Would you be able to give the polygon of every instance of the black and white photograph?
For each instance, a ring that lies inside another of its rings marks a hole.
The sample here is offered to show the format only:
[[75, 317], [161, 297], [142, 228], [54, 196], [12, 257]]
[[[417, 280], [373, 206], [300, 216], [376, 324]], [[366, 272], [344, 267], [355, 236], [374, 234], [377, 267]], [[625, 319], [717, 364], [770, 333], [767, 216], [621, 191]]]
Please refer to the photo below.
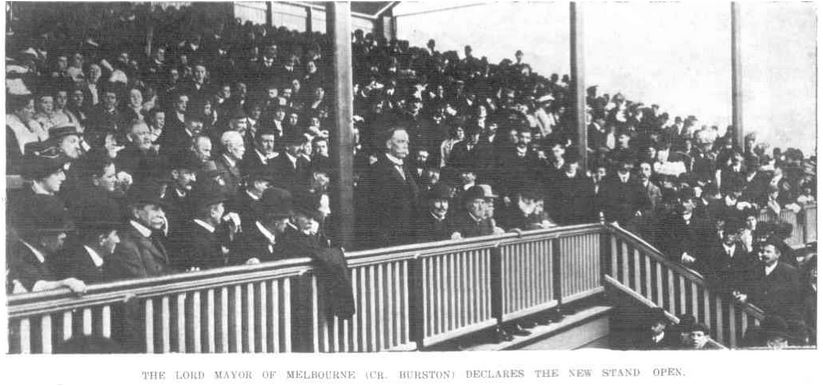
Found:
[[[676, 351], [817, 351], [817, 4], [813, 2], [278, 1], [258, 2], [5, 2], [5, 7], [5, 302], [3, 350], [6, 357], [49, 354], [337, 353], [326, 360], [354, 353], [427, 353], [588, 350], [614, 356], [658, 349], [662, 358]], [[481, 377], [519, 378], [515, 370]], [[330, 382], [346, 374], [319, 374]]]

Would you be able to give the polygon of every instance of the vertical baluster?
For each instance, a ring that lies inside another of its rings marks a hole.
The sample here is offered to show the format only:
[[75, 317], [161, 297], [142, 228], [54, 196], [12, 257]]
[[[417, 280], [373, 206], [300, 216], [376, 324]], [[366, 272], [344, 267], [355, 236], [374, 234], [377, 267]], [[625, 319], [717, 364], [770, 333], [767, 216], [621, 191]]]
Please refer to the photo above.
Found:
[[374, 351], [380, 351], [384, 344], [385, 328], [384, 317], [386, 305], [384, 301], [385, 292], [384, 287], [385, 282], [383, 273], [384, 265], [382, 264], [376, 266], [372, 266], [373, 272], [376, 271], [376, 288], [372, 286], [372, 291], [376, 291], [377, 306], [372, 319], [374, 322], [376, 331]]
[[617, 240], [615, 236], [611, 234], [610, 238], [611, 250], [611, 257], [610, 261], [611, 265], [611, 270], [610, 275], [614, 278], [619, 280], [618, 275], [618, 262], [617, 257], [618, 253], [617, 244]]
[[22, 354], [31, 354], [31, 336], [30, 321], [27, 317], [20, 320], [20, 348]]
[[623, 276], [621, 281], [625, 286], [630, 287], [631, 285], [629, 274], [629, 264], [628, 255], [629, 255], [627, 243], [623, 242], [622, 245], [622, 252], [621, 256], [622, 270]]
[[512, 294], [508, 287], [513, 279], [512, 266], [511, 261], [513, 256], [517, 254], [517, 246], [513, 245], [509, 246], [511, 253], [501, 253], [500, 259], [501, 271], [501, 284], [502, 292], [500, 297], [501, 299], [501, 309], [504, 314], [511, 312]]
[[728, 340], [725, 339], [725, 333], [723, 311], [722, 299], [718, 296], [715, 296], [716, 313], [716, 319], [717, 325], [715, 329], [713, 329], [717, 339], [720, 343], [726, 345], [728, 344]]
[[530, 275], [529, 282], [526, 288], [528, 289], [530, 297], [529, 298], [529, 307], [539, 303], [539, 293], [537, 289], [537, 283], [539, 282], [540, 272], [538, 269], [538, 260], [540, 248], [539, 244], [533, 241], [530, 245], [531, 253], [529, 257], [529, 273]]
[[340, 320], [337, 315], [333, 315], [333, 323], [332, 344], [331, 349], [332, 347], [333, 352], [340, 352], [340, 344], [339, 340], [340, 332], [339, 330]]
[[707, 289], [703, 287], [702, 291], [703, 295], [703, 305], [704, 309], [703, 320], [707, 326], [711, 326], [711, 307], [709, 293]]
[[651, 274], [652, 270], [651, 271], [652, 260], [648, 254], [644, 253], [643, 256], [643, 260], [645, 267], [645, 284], [646, 298], [650, 300], [654, 299], [653, 298], [652, 287], [652, 278]]
[[284, 342], [284, 352], [292, 352], [291, 331], [292, 330], [291, 323], [291, 282], [290, 278], [285, 278], [283, 281], [283, 326], [282, 331]]
[[229, 287], [222, 287], [220, 290], [220, 335], [220, 347], [219, 352], [226, 353], [230, 352], [229, 325]]
[[[146, 353], [154, 353], [154, 313], [153, 300], [149, 298], [144, 300], [144, 313], [145, 341]], [[70, 327], [71, 319], [71, 314], [67, 312], [64, 315], [63, 324], [64, 322], [64, 340], [65, 338], [67, 318]]]
[[666, 268], [667, 285], [668, 293], [668, 301], [669, 299], [668, 309], [670, 313], [675, 314], [677, 313], [676, 307], [675, 296], [675, 276], [670, 268]]
[[354, 268], [352, 271], [352, 282], [354, 302], [356, 307], [356, 314], [351, 319], [352, 341], [352, 351], [359, 351], [360, 328], [361, 329], [359, 321], [361, 316], [365, 311], [362, 305], [362, 298], [359, 294], [359, 290], [363, 285], [359, 278], [359, 272], [363, 268]]
[[727, 302], [728, 306], [727, 308], [729, 315], [729, 338], [730, 348], [734, 348], [737, 347], [737, 334], [738, 330], [737, 325], [737, 318], [735, 306], [734, 302]]
[[468, 315], [470, 311], [470, 306], [468, 303], [468, 297], [472, 290], [472, 288], [468, 286], [468, 278], [469, 274], [467, 268], [467, 262], [469, 257], [464, 254], [460, 255], [459, 268], [461, 279], [461, 300], [460, 304], [461, 312], [461, 325], [470, 325]]
[[62, 338], [64, 341], [70, 339], [72, 336], [72, 328], [73, 316], [72, 311], [67, 311], [63, 313], [63, 324], [62, 322], [63, 329]]
[[87, 335], [92, 335], [93, 331], [93, 327], [92, 322], [93, 322], [92, 313], [92, 308], [85, 308], [82, 310], [83, 324], [83, 334], [89, 336]]
[[318, 298], [319, 297], [317, 285], [317, 277], [313, 274], [310, 279], [311, 293], [311, 302], [312, 324], [312, 352], [316, 353], [321, 352], [320, 342], [321, 338], [320, 337], [322, 330], [321, 322], [320, 320]]
[[176, 295], [176, 314], [177, 338], [178, 344], [177, 351], [181, 353], [186, 353], [185, 326], [185, 303], [186, 293]]
[[548, 267], [547, 274], [547, 280], [545, 284], [545, 288], [547, 295], [548, 293], [547, 299], [550, 300], [554, 299], [556, 294], [554, 292], [554, 271], [560, 268], [554, 265], [554, 252], [551, 240], [547, 240], [545, 243], [546, 252], [547, 252], [545, 260], [546, 266]]
[[369, 310], [368, 314], [369, 318], [368, 326], [370, 327], [370, 333], [367, 351], [376, 351], [378, 342], [376, 316], [377, 308], [375, 296], [376, 289], [375, 288], [375, 276], [374, 267], [372, 264], [368, 269], [369, 282], [368, 286], [369, 290]]
[[212, 288], [207, 290], [206, 295], [206, 346], [205, 352], [213, 353], [216, 352], [215, 343], [215, 296], [214, 289]]
[[254, 283], [248, 283], [245, 290], [247, 309], [245, 310], [246, 318], [246, 340], [247, 352], [256, 353], [255, 340], [255, 308]]
[[408, 283], [409, 271], [409, 262], [405, 259], [401, 264], [401, 271], [396, 274], [402, 278], [403, 317], [400, 322], [403, 324], [403, 330], [402, 343], [407, 343], [411, 341], [409, 327], [409, 322], [413, 316], [410, 315], [409, 302], [409, 287]]
[[640, 253], [638, 249], [634, 249], [633, 255], [634, 287], [635, 292], [642, 295], [642, 287], [640, 269]]
[[447, 290], [445, 286], [445, 268], [444, 270], [445, 262], [445, 256], [437, 256], [437, 273], [438, 287], [437, 291], [438, 299], [438, 333], [443, 333], [446, 329], [446, 310], [444, 304], [447, 295]]
[[680, 313], [684, 315], [687, 311], [686, 304], [687, 295], [686, 297], [685, 277], [678, 275], [677, 278], [679, 289]]
[[46, 354], [50, 354], [52, 351], [52, 320], [51, 315], [46, 314], [41, 317], [40, 329], [41, 345], [42, 353]]
[[664, 305], [663, 278], [662, 269], [660, 262], [655, 262], [655, 273], [656, 291], [657, 291], [655, 299], [656, 299], [655, 303], [662, 308], [665, 308]]
[[748, 331], [749, 319], [749, 315], [741, 308], [737, 308], [739, 313], [740, 313], [740, 323], [741, 321], [740, 333], [742, 337], [745, 337]]
[[234, 328], [232, 332], [235, 345], [232, 351], [238, 353], [243, 352], [243, 341], [242, 330], [243, 320], [242, 297], [242, 289], [241, 285], [234, 286], [233, 295], [232, 315], [231, 316], [233, 320]]
[[401, 294], [399, 279], [396, 275], [400, 262], [391, 262], [384, 265], [386, 272], [386, 291], [385, 295], [387, 299], [388, 307], [385, 318], [387, 330], [385, 348], [393, 347], [399, 344], [399, 332], [400, 326], [399, 322], [401, 317], [401, 306], [399, 298]]
[[458, 295], [456, 287], [456, 272], [454, 264], [456, 256], [454, 253], [450, 253], [447, 257], [446, 276], [448, 282], [447, 286], [449, 292], [448, 301], [448, 307], [447, 311], [449, 324], [448, 325], [449, 331], [458, 328], [456, 314], [456, 299]]
[[[280, 325], [280, 319], [283, 314], [283, 311], [281, 307], [279, 294], [280, 290], [280, 280], [273, 280], [271, 283], [271, 308], [270, 328], [271, 344], [270, 348], [271, 348], [270, 352], [278, 353], [282, 351], [280, 347], [280, 336], [281, 332]], [[354, 280], [353, 275], [352, 278]]]
[[421, 301], [422, 305], [423, 319], [423, 337], [427, 337], [430, 335], [432, 326], [431, 321], [432, 314], [431, 309], [431, 303], [430, 299], [432, 292], [433, 285], [432, 283], [430, 271], [430, 262], [428, 258], [418, 258], [421, 265], [421, 270], [423, 293]]
[[264, 353], [269, 352], [268, 347], [269, 340], [268, 335], [269, 334], [268, 327], [268, 282], [264, 281], [259, 283], [259, 289], [258, 302], [260, 306], [259, 309], [259, 318], [256, 322], [259, 327], [259, 335], [258, 340], [260, 343], [257, 352], [261, 352]]
[[201, 295], [199, 291], [195, 291], [192, 295], [192, 305], [191, 303], [192, 312], [191, 316], [192, 318], [192, 349], [194, 353], [198, 353], [202, 352], [201, 338], [202, 334], [201, 321]]
[[161, 300], [161, 317], [162, 347], [163, 353], [167, 353], [171, 351], [170, 339], [170, 302], [168, 296], [163, 296]]
[[491, 282], [490, 278], [491, 260], [491, 256], [488, 250], [485, 250], [480, 252], [478, 257], [483, 261], [483, 274], [482, 278], [483, 300], [482, 304], [483, 308], [482, 318], [485, 320], [489, 319], [491, 315]]
[[698, 287], [696, 283], [691, 281], [690, 280], [691, 293], [691, 297], [692, 313], [699, 321], [698, 314], [699, 316], [698, 310], [699, 306], [698, 293]]
[[101, 323], [102, 329], [101, 333], [103, 337], [107, 338], [111, 338], [111, 307], [108, 305], [104, 305], [101, 310]]

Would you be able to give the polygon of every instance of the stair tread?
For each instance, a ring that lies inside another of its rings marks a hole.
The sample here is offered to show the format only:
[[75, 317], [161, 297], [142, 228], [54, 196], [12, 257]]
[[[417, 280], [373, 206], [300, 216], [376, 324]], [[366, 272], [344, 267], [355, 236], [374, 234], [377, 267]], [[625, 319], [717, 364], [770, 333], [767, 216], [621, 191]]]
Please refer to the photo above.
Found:
[[463, 348], [463, 351], [494, 351], [505, 350], [539, 340], [544, 339], [552, 335], [565, 330], [569, 327], [592, 318], [598, 317], [611, 311], [614, 307], [607, 305], [596, 305], [582, 309], [558, 322], [547, 325], [540, 325], [527, 329], [531, 334], [527, 336], [514, 336], [514, 340], [498, 343], [483, 343]]

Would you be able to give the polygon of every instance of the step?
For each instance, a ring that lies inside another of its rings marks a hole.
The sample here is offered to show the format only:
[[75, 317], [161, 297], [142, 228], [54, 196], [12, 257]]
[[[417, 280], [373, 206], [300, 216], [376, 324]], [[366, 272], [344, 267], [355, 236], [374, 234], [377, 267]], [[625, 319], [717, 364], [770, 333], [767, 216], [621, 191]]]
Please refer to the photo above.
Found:
[[[574, 349], [589, 345], [608, 336], [609, 326], [608, 316], [613, 307], [604, 305], [595, 305], [590, 307], [582, 309], [558, 322], [547, 325], [539, 325], [527, 330], [532, 333], [527, 336], [515, 336], [512, 341], [497, 343], [483, 343], [464, 348], [463, 351], [492, 351], [522, 349], [527, 350], [563, 350]], [[601, 346], [602, 342], [595, 345]]]

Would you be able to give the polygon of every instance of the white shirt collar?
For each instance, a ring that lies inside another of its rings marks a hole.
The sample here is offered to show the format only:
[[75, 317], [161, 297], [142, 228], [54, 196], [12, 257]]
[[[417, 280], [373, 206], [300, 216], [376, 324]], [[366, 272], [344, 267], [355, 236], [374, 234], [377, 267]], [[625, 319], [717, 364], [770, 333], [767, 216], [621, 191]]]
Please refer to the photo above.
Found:
[[151, 236], [152, 232], [151, 230], [138, 222], [133, 220], [130, 220], [130, 224], [142, 235], [147, 238]]
[[227, 162], [230, 167], [234, 167], [236, 163], [229, 155], [224, 153], [223, 156], [224, 158]]
[[771, 266], [766, 266], [765, 269], [765, 273], [767, 276], [771, 274], [775, 269], [778, 265], [780, 263], [776, 263]]
[[404, 162], [403, 160], [394, 156], [389, 153], [386, 153], [387, 158], [394, 164], [397, 166], [403, 166]]
[[256, 221], [255, 224], [257, 228], [263, 236], [267, 238], [270, 244], [276, 244], [276, 238], [274, 234], [273, 234], [264, 226], [258, 221]]
[[96, 267], [98, 267], [102, 266], [104, 262], [101, 256], [92, 248], [88, 246], [84, 245], [84, 249], [85, 248]]
[[255, 195], [251, 192], [247, 190], [246, 189], [246, 194], [254, 201], [259, 201], [260, 199], [261, 198]]
[[291, 163], [292, 165], [296, 166], [297, 159], [298, 158], [294, 156], [287, 152], [285, 154]]
[[45, 263], [45, 257], [43, 253], [33, 246], [25, 241], [21, 240], [22, 243], [30, 249], [35, 256], [41, 263]]
[[193, 221], [202, 227], [210, 233], [214, 233], [215, 229], [213, 226], [199, 219], [194, 219]]

